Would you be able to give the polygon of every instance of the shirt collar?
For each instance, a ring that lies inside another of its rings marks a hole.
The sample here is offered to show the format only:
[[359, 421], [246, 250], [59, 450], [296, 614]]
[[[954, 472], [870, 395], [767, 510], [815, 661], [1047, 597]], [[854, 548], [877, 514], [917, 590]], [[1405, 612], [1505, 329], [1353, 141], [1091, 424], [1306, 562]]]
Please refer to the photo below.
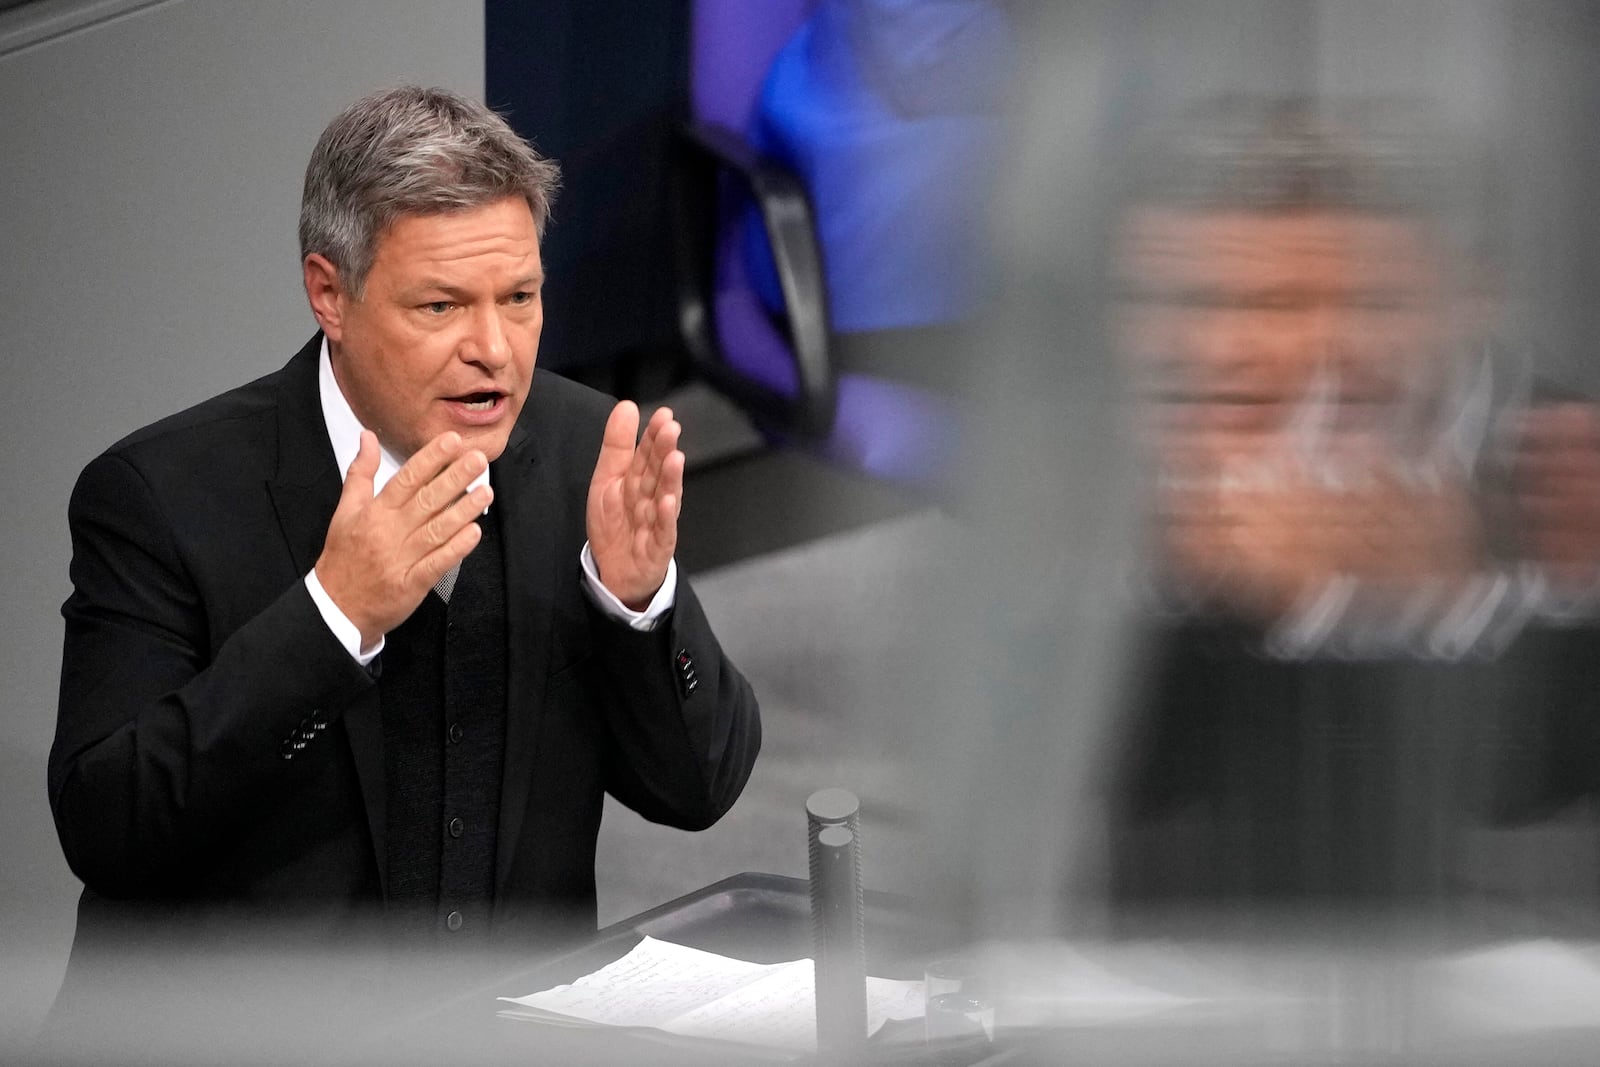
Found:
[[[359, 451], [361, 433], [364, 429], [341, 390], [333, 374], [328, 340], [323, 336], [319, 356], [319, 388], [323, 417], [342, 482]], [[380, 491], [399, 470], [404, 462], [380, 444], [380, 463], [374, 479], [374, 494]], [[467, 487], [466, 493], [490, 482], [488, 468]]]

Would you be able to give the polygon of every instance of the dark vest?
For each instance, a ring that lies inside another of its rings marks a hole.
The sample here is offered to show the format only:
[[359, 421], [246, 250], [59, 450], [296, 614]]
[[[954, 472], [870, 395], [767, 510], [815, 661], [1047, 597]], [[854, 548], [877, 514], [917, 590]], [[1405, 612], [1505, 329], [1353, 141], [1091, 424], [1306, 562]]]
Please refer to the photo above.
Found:
[[474, 939], [486, 933], [493, 897], [498, 819], [505, 733], [507, 644], [504, 569], [497, 510], [480, 519], [484, 537], [463, 564], [448, 605], [431, 592], [409, 619], [387, 635], [379, 684], [386, 780], [387, 910], [404, 937]]

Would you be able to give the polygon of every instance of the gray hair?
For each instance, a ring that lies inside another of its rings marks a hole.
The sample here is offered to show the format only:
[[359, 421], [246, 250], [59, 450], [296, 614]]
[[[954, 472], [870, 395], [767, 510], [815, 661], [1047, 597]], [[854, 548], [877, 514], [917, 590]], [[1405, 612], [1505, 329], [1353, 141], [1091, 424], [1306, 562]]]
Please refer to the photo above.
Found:
[[[1448, 124], [1426, 102], [1397, 98], [1335, 99], [1226, 97], [1207, 100], [1182, 115], [1182, 125], [1160, 130], [1134, 160], [1139, 170], [1119, 184], [1136, 202], [1195, 210], [1240, 210], [1261, 212], [1330, 209], [1394, 216], [1427, 226], [1453, 250], [1466, 252], [1481, 264], [1504, 249], [1503, 212], [1495, 208], [1499, 182], [1481, 145]], [[1451, 257], [1452, 265], [1466, 266], [1460, 257]]]
[[377, 92], [354, 103], [327, 125], [313, 151], [306, 172], [298, 233], [302, 258], [315, 252], [328, 258], [353, 296], [360, 298], [381, 234], [402, 215], [445, 213], [475, 208], [518, 194], [527, 201], [541, 239], [559, 182], [558, 165], [539, 154], [496, 113], [479, 103], [444, 89], [404, 87]]
[[1267, 212], [1340, 207], [1374, 213], [1411, 214], [1436, 202], [1434, 191], [1441, 178], [1437, 161], [1430, 156], [1421, 129], [1403, 130], [1398, 105], [1375, 101], [1338, 110], [1314, 98], [1259, 98], [1228, 96], [1208, 100], [1183, 114], [1181, 126], [1164, 132], [1148, 158], [1141, 161], [1140, 179], [1134, 186], [1135, 195], [1146, 201], [1196, 209], [1237, 209]]

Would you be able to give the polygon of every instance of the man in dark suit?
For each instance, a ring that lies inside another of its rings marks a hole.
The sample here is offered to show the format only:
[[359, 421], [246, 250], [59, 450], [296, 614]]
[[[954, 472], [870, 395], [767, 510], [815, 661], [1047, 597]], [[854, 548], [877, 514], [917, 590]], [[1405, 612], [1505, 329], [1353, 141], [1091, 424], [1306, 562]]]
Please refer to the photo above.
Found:
[[49, 766], [50, 799], [66, 858], [85, 884], [73, 970], [87, 965], [85, 941], [113, 917], [163, 916], [185, 926], [218, 915], [289, 919], [312, 936], [377, 926], [406, 944], [549, 944], [595, 927], [594, 848], [606, 791], [652, 820], [693, 830], [715, 823], [742, 791], [760, 744], [757, 703], [747, 682], [724, 657], [694, 594], [672, 564], [683, 475], [678, 423], [660, 410], [638, 439], [638, 410], [534, 368], [542, 318], [540, 241], [557, 172], [488, 109], [444, 91], [399, 89], [360, 100], [326, 128], [308, 167], [300, 228], [305, 288], [320, 331], [283, 369], [129, 436], [88, 465], [71, 499], [73, 554], [57, 734]]

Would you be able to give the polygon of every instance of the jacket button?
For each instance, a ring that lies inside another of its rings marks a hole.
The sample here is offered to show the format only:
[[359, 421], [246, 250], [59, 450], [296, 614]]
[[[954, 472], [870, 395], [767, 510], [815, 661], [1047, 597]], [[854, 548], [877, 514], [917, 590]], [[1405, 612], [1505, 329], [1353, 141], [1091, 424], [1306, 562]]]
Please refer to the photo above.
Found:
[[464, 734], [463, 729], [459, 723], [451, 723], [448, 728], [447, 735], [451, 744], [458, 744], [462, 741]]
[[448, 831], [451, 837], [456, 838], [460, 838], [464, 831], [464, 823], [461, 818], [457, 817], [451, 819], [448, 825]]
[[463, 925], [464, 919], [460, 911], [453, 910], [446, 916], [446, 926], [452, 932], [459, 931]]
[[681, 649], [676, 653], [675, 662], [678, 671], [681, 691], [685, 698], [690, 697], [698, 687], [698, 680], [693, 658], [687, 649]]
[[296, 751], [293, 740], [287, 739], [281, 743], [279, 748], [280, 756], [285, 760], [293, 760]]

